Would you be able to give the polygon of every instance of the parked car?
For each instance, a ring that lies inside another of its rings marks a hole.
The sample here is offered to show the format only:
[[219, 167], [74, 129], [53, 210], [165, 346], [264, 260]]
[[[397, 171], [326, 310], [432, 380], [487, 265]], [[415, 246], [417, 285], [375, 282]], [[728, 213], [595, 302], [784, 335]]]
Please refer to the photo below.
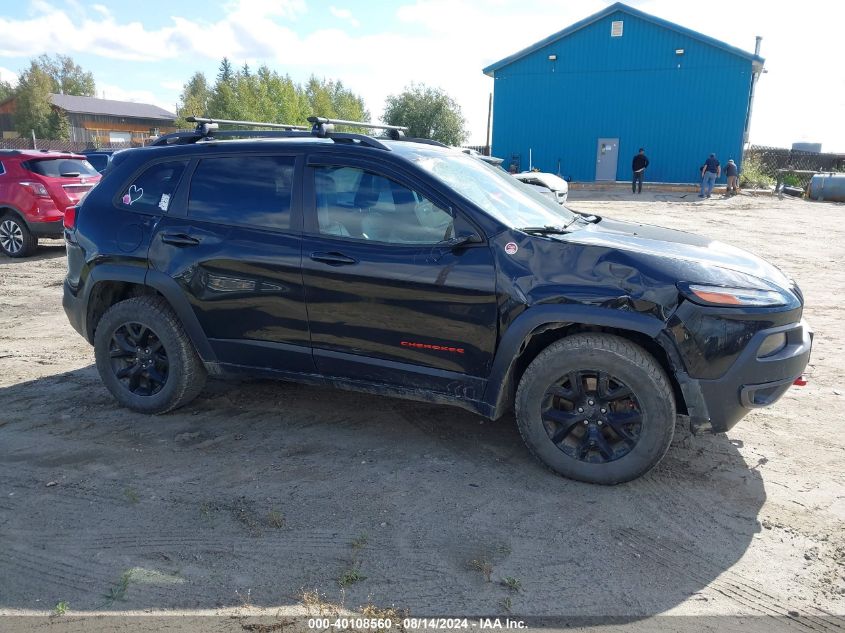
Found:
[[492, 156], [489, 156], [481, 153], [476, 150], [469, 148], [461, 148], [461, 151], [464, 153], [474, 157], [496, 167], [501, 167], [504, 159]]
[[334, 133], [326, 120], [314, 118], [314, 132], [268, 131], [263, 139], [230, 140], [201, 119], [196, 132], [162, 136], [157, 145], [115, 155], [110, 172], [80, 205], [65, 215], [68, 269], [62, 301], [71, 324], [92, 345], [99, 375], [118, 403], [136, 411], [160, 415], [190, 402], [202, 392], [207, 376], [251, 374], [459, 406], [493, 420], [515, 410], [517, 426], [531, 452], [554, 472], [583, 481], [610, 484], [631, 480], [652, 468], [669, 448], [678, 419], [697, 431], [727, 431], [752, 409], [773, 404], [802, 374], [811, 353], [812, 332], [802, 319], [803, 297], [795, 282], [770, 263], [738, 248], [689, 233], [579, 213], [535, 195], [507, 174], [459, 151], [412, 139], [378, 139], [361, 134]]
[[100, 176], [83, 155], [35, 150], [0, 150], [0, 251], [11, 257], [26, 257], [34, 252], [39, 237], [61, 238], [63, 233], [62, 223], [66, 207], [79, 203], [93, 186], [100, 180]]
[[523, 182], [522, 185], [529, 190], [536, 194], [553, 201], [553, 202], [557, 202], [557, 194], [547, 187], [543, 185]]
[[103, 173], [109, 165], [115, 153], [124, 150], [116, 149], [92, 149], [90, 150], [83, 150], [82, 154], [86, 157], [89, 162], [99, 173]]
[[568, 182], [559, 176], [550, 173], [529, 171], [513, 174], [514, 177], [524, 183], [538, 185], [546, 187], [555, 193], [556, 199], [559, 204], [564, 204], [567, 200], [569, 187]]

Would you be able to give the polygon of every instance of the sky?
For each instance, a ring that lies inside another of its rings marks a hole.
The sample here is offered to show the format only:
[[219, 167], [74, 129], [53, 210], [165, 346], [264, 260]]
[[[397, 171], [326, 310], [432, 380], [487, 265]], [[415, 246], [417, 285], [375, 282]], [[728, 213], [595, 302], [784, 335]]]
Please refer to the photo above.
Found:
[[[194, 72], [202, 71], [213, 81], [222, 57], [227, 55], [237, 68], [247, 62], [253, 69], [263, 63], [301, 83], [311, 75], [339, 80], [363, 98], [374, 119], [381, 115], [385, 98], [414, 82], [442, 88], [458, 102], [468, 123], [471, 144], [485, 143], [488, 97], [494, 82], [481, 69], [613, 3], [605, 0], [165, 0], [126, 2], [71, 0], [0, 0], [0, 78], [14, 82], [31, 58], [43, 53], [68, 55], [95, 76], [99, 97], [153, 103], [174, 112], [183, 85]], [[788, 147], [799, 141], [822, 143], [823, 151], [845, 152], [845, 76], [841, 64], [845, 3], [840, 0], [804, 0], [798, 4], [755, 0], [628, 0], [629, 5], [753, 53], [756, 34], [763, 37], [761, 55], [767, 60], [755, 100], [750, 139], [755, 144]]]

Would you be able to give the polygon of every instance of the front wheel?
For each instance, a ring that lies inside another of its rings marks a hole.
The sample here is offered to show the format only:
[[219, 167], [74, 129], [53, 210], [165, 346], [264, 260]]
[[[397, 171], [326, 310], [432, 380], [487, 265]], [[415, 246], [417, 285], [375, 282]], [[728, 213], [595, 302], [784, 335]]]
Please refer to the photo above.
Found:
[[116, 399], [124, 406], [143, 413], [161, 414], [187, 404], [201, 392], [206, 380], [206, 371], [181, 323], [165, 300], [160, 297], [145, 296], [124, 300], [111, 307], [102, 317], [96, 328], [94, 345], [97, 369], [105, 385]]
[[516, 395], [516, 418], [521, 435], [532, 453], [552, 470], [566, 477], [591, 483], [614, 484], [632, 480], [654, 467], [662, 458], [672, 441], [676, 414], [674, 394], [666, 374], [653, 357], [641, 347], [621, 337], [604, 334], [578, 334], [558, 341], [542, 351], [523, 373]]

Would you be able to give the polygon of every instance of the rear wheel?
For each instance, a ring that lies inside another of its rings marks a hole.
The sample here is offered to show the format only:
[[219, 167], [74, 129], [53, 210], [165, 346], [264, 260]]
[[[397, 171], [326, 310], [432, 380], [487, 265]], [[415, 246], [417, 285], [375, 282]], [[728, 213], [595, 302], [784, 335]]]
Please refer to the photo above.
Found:
[[660, 461], [671, 443], [675, 420], [674, 394], [665, 373], [655, 359], [639, 346], [621, 337], [602, 334], [578, 334], [548, 346], [527, 368], [520, 382], [516, 398], [516, 416], [521, 435], [532, 452], [547, 466], [563, 476], [592, 483], [613, 484], [631, 480], [645, 473]]
[[15, 214], [10, 213], [0, 218], [0, 250], [10, 257], [24, 257], [28, 256], [34, 252], [37, 246], [37, 239], [31, 232], [25, 223]]
[[104, 383], [112, 394], [123, 405], [138, 412], [160, 414], [182, 406], [194, 399], [204, 387], [207, 374], [189, 338], [167, 302], [159, 297], [137, 297], [117, 303], [105, 313], [97, 326], [94, 343], [97, 368]]

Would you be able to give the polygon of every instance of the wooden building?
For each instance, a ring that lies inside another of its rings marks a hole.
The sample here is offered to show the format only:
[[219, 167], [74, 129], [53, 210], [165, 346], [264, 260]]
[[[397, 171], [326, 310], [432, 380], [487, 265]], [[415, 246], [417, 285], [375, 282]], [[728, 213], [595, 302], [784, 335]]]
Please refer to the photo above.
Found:
[[[175, 131], [174, 123], [176, 115], [155, 105], [71, 95], [51, 94], [50, 98], [53, 107], [63, 112], [68, 120], [70, 128], [70, 142], [82, 142], [95, 146], [142, 146], [152, 137]], [[14, 115], [17, 105], [14, 95], [0, 104], [0, 128], [5, 139], [15, 136]]]

